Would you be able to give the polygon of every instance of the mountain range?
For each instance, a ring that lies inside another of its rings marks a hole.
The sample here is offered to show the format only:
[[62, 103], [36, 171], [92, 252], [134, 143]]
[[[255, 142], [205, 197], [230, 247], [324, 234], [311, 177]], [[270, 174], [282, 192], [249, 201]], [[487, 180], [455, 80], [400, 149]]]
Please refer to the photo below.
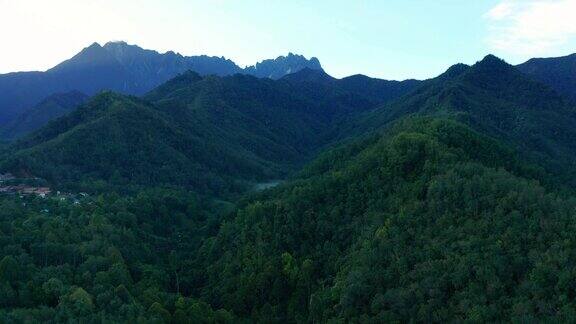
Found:
[[[210, 72], [172, 69], [157, 86], [150, 80], [160, 64], [142, 63], [139, 48], [120, 43], [86, 49], [91, 56], [82, 55], [54, 69], [71, 79], [94, 75], [115, 83], [126, 66], [148, 84], [137, 91], [67, 92], [52, 94], [4, 128], [10, 143], [0, 143], [0, 190], [19, 192], [0, 196], [0, 322], [311, 323], [576, 322], [576, 177], [576, 105], [571, 94], [572, 57], [529, 61], [516, 67], [491, 54], [471, 65], [455, 64], [439, 76], [426, 80], [387, 81], [359, 75], [338, 79], [327, 74], [314, 59], [308, 61], [293, 55], [262, 63], [238, 73], [225, 70]], [[23, 190], [42, 185], [43, 195], [26, 195]], [[128, 83], [134, 90], [144, 83]]]
[[197, 56], [185, 56], [172, 52], [161, 54], [155, 51], [143, 49], [135, 45], [130, 45], [124, 42], [110, 42], [102, 46], [97, 42], [84, 49], [73, 57], [44, 72], [19, 72], [0, 75], [0, 126], [4, 125], [52, 94], [73, 91], [78, 91], [91, 96], [102, 90], [110, 90], [131, 95], [141, 95], [181, 73], [191, 70], [203, 75], [212, 74], [222, 76], [240, 73], [277, 79], [306, 67], [321, 70], [320, 62], [314, 58], [308, 60], [302, 56], [291, 54], [262, 62], [254, 66], [243, 69], [230, 60], [221, 57]]
[[574, 101], [576, 101], [576, 54], [572, 54], [567, 56], [554, 58], [535, 58], [517, 66], [518, 69], [524, 73], [532, 76], [536, 79], [550, 86], [561, 94], [564, 95]]
[[21, 114], [14, 120], [4, 127], [1, 132], [0, 137], [8, 140], [12, 140], [23, 136], [47, 124], [51, 121], [67, 114], [73, 111], [81, 104], [87, 101], [89, 97], [78, 91], [71, 91], [66, 93], [57, 93], [51, 95], [32, 108], [27, 110]]
[[[570, 276], [562, 265], [562, 255], [574, 253], [572, 248], [559, 242], [575, 242], [566, 228], [574, 226], [576, 218], [571, 199], [558, 192], [571, 192], [576, 149], [574, 105], [546, 85], [534, 80], [500, 59], [490, 55], [472, 66], [457, 64], [438, 77], [424, 82], [408, 94], [374, 109], [360, 113], [344, 135], [357, 134], [340, 146], [326, 150], [288, 183], [243, 202], [215, 236], [200, 249], [199, 258], [190, 264], [207, 271], [191, 272], [192, 281], [204, 284], [197, 294], [214, 307], [222, 307], [243, 318], [255, 318], [263, 322], [301, 321], [306, 322], [446, 322], [456, 319], [464, 321], [514, 321], [531, 318], [571, 318], [562, 309], [564, 302], [541, 297], [555, 295], [563, 276]], [[552, 276], [542, 281], [542, 273]]]
[[425, 82], [410, 97], [383, 107], [379, 111], [368, 116], [362, 121], [363, 125], [376, 128], [408, 115], [415, 115], [450, 117], [465, 123], [483, 133], [499, 139], [522, 151], [529, 153], [534, 159], [548, 159], [546, 165], [558, 170], [556, 163], [573, 165], [576, 154], [576, 132], [573, 126], [576, 122], [576, 111], [573, 104], [546, 85], [534, 80], [528, 75], [523, 74], [513, 66], [494, 56], [490, 55], [472, 66], [459, 64], [452, 67], [446, 72], [438, 77]]
[[[357, 78], [333, 79], [320, 70], [305, 69], [279, 80], [264, 79], [238, 74], [231, 76], [202, 76], [194, 72], [187, 72], [163, 84], [141, 98], [132, 97], [109, 92], [99, 94], [74, 111], [14, 143], [4, 163], [14, 174], [33, 174], [57, 183], [78, 183], [89, 180], [103, 180], [123, 184], [151, 185], [176, 184], [187, 186], [199, 192], [222, 193], [237, 191], [242, 183], [282, 178], [306, 161], [321, 147], [330, 143], [333, 126], [343, 120], [407, 93], [419, 84], [413, 81], [399, 82], [385, 82], [376, 79], [362, 78], [364, 86], [359, 92]], [[310, 84], [310, 75], [322, 75], [326, 82]], [[366, 90], [378, 88], [381, 92]]]
[[[299, 168], [320, 150], [335, 143], [384, 128], [397, 120], [413, 115], [446, 117], [452, 118], [514, 147], [527, 158], [559, 176], [567, 174], [576, 157], [576, 117], [573, 105], [547, 86], [534, 80], [500, 59], [490, 55], [472, 66], [456, 64], [439, 77], [424, 81], [408, 80], [403, 82], [374, 79], [358, 75], [337, 80], [319, 69], [306, 68], [277, 80], [237, 74], [231, 76], [203, 75], [189, 71], [172, 79], [139, 98], [108, 92], [98, 95], [79, 108], [11, 145], [2, 166], [16, 174], [32, 174], [60, 184], [75, 184], [101, 180], [117, 185], [144, 185], [175, 184], [192, 188], [198, 192], [220, 195], [243, 191], [251, 183], [283, 178]], [[52, 98], [18, 119], [48, 122], [35, 116], [56, 101]], [[66, 102], [79, 103], [87, 98], [74, 92], [75, 99]], [[28, 122], [12, 128], [12, 132], [28, 127], [34, 123]], [[67, 110], [51, 108], [60, 112]]]

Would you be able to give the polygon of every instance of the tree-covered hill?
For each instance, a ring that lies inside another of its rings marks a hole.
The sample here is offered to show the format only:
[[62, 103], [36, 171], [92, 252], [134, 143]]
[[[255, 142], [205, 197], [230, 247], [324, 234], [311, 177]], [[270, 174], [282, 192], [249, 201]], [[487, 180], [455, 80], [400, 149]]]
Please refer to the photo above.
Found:
[[575, 280], [573, 259], [576, 200], [558, 195], [543, 188], [536, 179], [541, 172], [516, 157], [512, 150], [458, 123], [434, 119], [411, 119], [398, 124], [384, 135], [380, 135], [328, 152], [306, 169], [301, 179], [249, 200], [223, 225], [215, 238], [207, 241], [201, 249], [199, 263], [189, 268], [206, 268], [205, 272], [195, 270], [188, 272], [205, 285], [196, 293], [217, 308], [224, 307], [239, 316], [262, 322], [439, 322], [462, 321], [488, 322], [501, 321], [572, 321], [576, 313], [571, 282]]
[[148, 189], [133, 196], [108, 195], [75, 199], [64, 196], [43, 199], [0, 195], [0, 323], [63, 323], [67, 322], [98, 323], [171, 323], [232, 323], [233, 315], [224, 310], [215, 310], [204, 302], [183, 296], [189, 296], [185, 282], [180, 284], [183, 269], [181, 261], [192, 257], [204, 238], [215, 233], [220, 220], [215, 212], [218, 208], [188, 192], [171, 190]]
[[467, 124], [481, 132], [498, 138], [518, 149], [537, 161], [543, 161], [551, 169], [570, 168], [575, 164], [576, 148], [576, 108], [567, 102], [548, 86], [533, 80], [502, 60], [490, 55], [473, 66], [455, 65], [439, 77], [427, 81], [410, 95], [367, 114], [356, 126], [361, 132], [367, 129], [376, 129], [390, 122], [408, 115], [440, 116], [454, 118]]
[[[0, 173], [46, 178], [51, 186], [71, 193], [55, 193], [44, 198], [22, 195], [0, 195], [0, 322], [88, 322], [245, 323], [530, 322], [576, 322], [576, 199], [574, 175], [576, 137], [574, 108], [553, 90], [492, 55], [472, 66], [456, 65], [437, 78], [425, 81], [392, 82], [357, 76], [338, 80], [319, 70], [306, 69], [275, 81], [244, 75], [222, 77], [186, 72], [139, 98], [104, 91], [70, 113], [0, 150]], [[293, 175], [275, 188], [256, 193], [254, 184], [288, 176]]]
[[544, 58], [533, 58], [524, 63], [517, 66], [518, 69], [524, 73], [548, 85], [566, 97], [576, 102], [576, 54], [572, 54], [564, 57]]
[[[0, 322], [36, 322], [97, 321], [157, 323], [310, 322], [447, 322], [454, 321], [499, 322], [573, 321], [576, 315], [574, 304], [575, 259], [576, 197], [557, 193], [553, 186], [542, 186], [538, 180], [547, 176], [540, 167], [525, 162], [513, 149], [456, 121], [430, 118], [408, 118], [383, 131], [326, 152], [304, 169], [296, 179], [274, 189], [248, 197], [229, 215], [230, 208], [184, 191], [149, 189], [128, 197], [111, 194], [84, 197], [40, 198], [0, 195]], [[131, 107], [140, 114], [147, 114], [133, 102]]]
[[95, 97], [75, 111], [53, 122], [13, 144], [2, 165], [4, 170], [23, 175], [42, 177], [57, 185], [81, 185], [86, 190], [95, 186], [94, 181], [102, 180], [117, 187], [133, 185], [168, 185], [185, 186], [195, 191], [210, 194], [223, 194], [246, 190], [249, 183], [282, 178], [310, 159], [322, 147], [330, 142], [329, 134], [338, 121], [374, 107], [377, 103], [392, 99], [391, 93], [397, 91], [399, 97], [404, 91], [391, 84], [387, 96], [376, 99], [351, 90], [343, 90], [340, 83], [314, 86], [323, 91], [305, 92], [313, 87], [311, 83], [264, 79], [239, 74], [226, 77], [209, 76], [203, 77], [193, 72], [187, 72], [167, 82], [140, 99], [107, 92]]
[[281, 81], [285, 81], [298, 88], [297, 92], [305, 94], [311, 98], [318, 100], [323, 100], [327, 97], [334, 101], [347, 102], [352, 106], [356, 106], [360, 109], [380, 105], [392, 101], [410, 93], [420, 85], [421, 81], [416, 80], [394, 81], [372, 78], [362, 75], [355, 75], [339, 79], [333, 78], [325, 72], [321, 70], [316, 70], [307, 68], [295, 73], [285, 76]]
[[238, 148], [223, 146], [199, 137], [190, 129], [180, 127], [174, 117], [139, 99], [111, 93], [104, 93], [95, 97], [71, 114], [57, 120], [13, 145], [4, 162], [4, 169], [25, 176], [31, 175], [47, 179], [53, 184], [77, 186], [85, 182], [81, 187], [89, 192], [100, 179], [111, 185], [119, 187], [134, 185], [147, 186], [165, 184], [189, 187], [193, 190], [206, 193], [224, 193], [235, 190], [235, 179], [264, 177], [268, 169], [255, 158], [242, 156], [243, 152]]

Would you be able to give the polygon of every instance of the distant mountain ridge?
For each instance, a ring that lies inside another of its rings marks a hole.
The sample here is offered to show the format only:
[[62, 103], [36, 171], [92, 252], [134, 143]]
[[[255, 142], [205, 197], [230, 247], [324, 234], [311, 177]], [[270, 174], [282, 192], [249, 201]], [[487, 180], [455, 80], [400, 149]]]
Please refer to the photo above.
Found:
[[548, 85], [561, 94], [576, 102], [576, 54], [572, 54], [567, 56], [550, 58], [534, 58], [522, 64], [516, 66], [520, 71], [533, 77], [537, 80]]
[[363, 131], [381, 128], [393, 121], [412, 115], [452, 118], [470, 126], [477, 131], [498, 139], [504, 143], [516, 148], [532, 160], [547, 166], [549, 172], [571, 172], [571, 165], [575, 164], [576, 148], [576, 109], [569, 101], [545, 84], [535, 80], [504, 61], [492, 55], [488, 55], [482, 60], [471, 66], [460, 64], [454, 65], [443, 74], [433, 79], [427, 80], [407, 97], [385, 105], [361, 118], [360, 126], [349, 126]]
[[306, 68], [316, 70], [323, 70], [319, 60], [314, 57], [309, 60], [301, 55], [296, 55], [290, 52], [287, 56], [281, 56], [275, 59], [271, 59], [265, 60], [253, 66], [248, 67], [243, 71], [247, 74], [253, 75], [257, 77], [264, 78], [279, 79], [286, 75], [297, 72]]
[[202, 75], [212, 74], [222, 76], [240, 73], [276, 79], [283, 77], [287, 73], [292, 73], [307, 68], [322, 69], [318, 59], [314, 58], [309, 60], [299, 55], [290, 54], [286, 57], [282, 56], [274, 60], [267, 60], [254, 66], [243, 69], [232, 61], [223, 57], [199, 56], [184, 56], [170, 51], [163, 54], [123, 42], [110, 42], [102, 46], [96, 42], [85, 48], [73, 57], [44, 72], [19, 72], [0, 75], [0, 126], [9, 122], [50, 95], [76, 90], [89, 95], [93, 95], [102, 90], [110, 90], [131, 95], [142, 95], [157, 86], [186, 71], [191, 70]]
[[[332, 130], [341, 121], [373, 108], [378, 104], [394, 99], [397, 84], [391, 81], [389, 90], [382, 88], [383, 97], [370, 97], [345, 88], [346, 79], [334, 79], [323, 72], [308, 69], [279, 80], [237, 74], [230, 76], [203, 76], [191, 71], [181, 74], [156, 88], [140, 98], [107, 92], [94, 96], [78, 108], [13, 143], [3, 160], [2, 168], [17, 174], [33, 174], [62, 185], [103, 180], [114, 185], [180, 185], [198, 192], [223, 195], [234, 193], [255, 182], [282, 178], [314, 155], [317, 150], [330, 143]], [[310, 81], [308, 74], [322, 74], [329, 82]], [[403, 95], [414, 85], [406, 84], [404, 91], [397, 91], [396, 97]], [[366, 84], [380, 84], [381, 80], [365, 78]]]
[[71, 112], [79, 106], [88, 100], [88, 96], [78, 91], [70, 91], [72, 92], [54, 94], [41, 101], [38, 105], [26, 111], [0, 131], [0, 136], [4, 139], [14, 139], [25, 135], [45, 125], [49, 122], [66, 114]]

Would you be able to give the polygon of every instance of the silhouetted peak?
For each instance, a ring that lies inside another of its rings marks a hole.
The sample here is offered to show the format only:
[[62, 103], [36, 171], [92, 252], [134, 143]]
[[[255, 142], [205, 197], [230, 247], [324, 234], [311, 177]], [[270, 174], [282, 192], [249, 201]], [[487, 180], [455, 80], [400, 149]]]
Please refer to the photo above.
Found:
[[298, 72], [305, 68], [320, 70], [322, 69], [320, 62], [317, 58], [308, 59], [302, 55], [292, 53], [288, 53], [287, 56], [280, 56], [274, 59], [268, 59], [246, 68], [245, 72], [261, 78], [265, 78], [278, 79], [283, 77], [286, 75]]
[[441, 75], [438, 77], [445, 79], [454, 78], [462, 74], [466, 71], [470, 69], [470, 66], [462, 63], [458, 63], [458, 64], [453, 65], [445, 72]]
[[301, 70], [297, 72], [285, 76], [281, 79], [292, 82], [316, 82], [321, 83], [330, 82], [335, 80], [332, 76], [328, 75], [325, 71], [317, 69], [313, 69], [308, 67], [306, 67]]
[[136, 45], [131, 45], [123, 41], [115, 41], [113, 42], [109, 42], [104, 45], [104, 49], [110, 53], [113, 56], [120, 62], [124, 64], [128, 63], [133, 60], [145, 57], [150, 54], [153, 55], [159, 54], [156, 51], [146, 50]]
[[355, 74], [345, 77], [344, 79], [361, 80], [371, 79], [371, 78], [365, 75], [361, 74]]
[[60, 71], [68, 69], [72, 69], [80, 66], [97, 65], [113, 63], [117, 62], [110, 54], [109, 52], [96, 42], [85, 48], [69, 60], [63, 62], [52, 69], [54, 71]]
[[103, 48], [99, 43], [95, 42], [89, 46], [85, 48], [75, 56], [79, 56], [81, 55], [83, 56], [98, 55], [103, 52]]
[[102, 48], [102, 46], [97, 42], [92, 43], [90, 46], [89, 46], [84, 49], [85, 50], [90, 50]]
[[130, 46], [124, 41], [108, 41], [104, 46], [104, 47], [117, 46]]
[[136, 50], [143, 51], [145, 50], [136, 45], [131, 45], [124, 41], [113, 41], [107, 43], [102, 47], [106, 49], [106, 50], [113, 51], [117, 51]]
[[478, 67], [497, 69], [506, 69], [511, 68], [511, 65], [510, 65], [502, 59], [499, 58], [491, 54], [489, 54], [480, 61], [478, 62], [473, 66]]
[[532, 58], [525, 62], [517, 66], [521, 68], [524, 72], [526, 68], [531, 69], [529, 68], [533, 66], [531, 65], [546, 64], [572, 64], [576, 63], [576, 53], [572, 54], [560, 57], [540, 58]]

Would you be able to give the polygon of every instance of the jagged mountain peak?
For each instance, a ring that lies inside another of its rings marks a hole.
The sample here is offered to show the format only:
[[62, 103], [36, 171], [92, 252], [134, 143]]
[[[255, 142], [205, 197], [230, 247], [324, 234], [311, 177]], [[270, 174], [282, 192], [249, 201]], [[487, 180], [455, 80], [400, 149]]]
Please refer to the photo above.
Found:
[[103, 65], [116, 64], [118, 63], [114, 57], [103, 47], [98, 43], [96, 42], [83, 49], [77, 54], [71, 58], [59, 64], [50, 70], [48, 71], [61, 71], [65, 70], [81, 68], [87, 66]]
[[318, 59], [314, 57], [308, 59], [304, 56], [291, 53], [286, 56], [280, 56], [274, 59], [268, 59], [258, 63], [256, 65], [247, 67], [244, 72], [262, 78], [279, 79], [289, 74], [295, 73], [305, 68], [308, 68], [316, 70], [322, 70], [322, 67]]
[[141, 95], [147, 93], [155, 87], [188, 70], [194, 71], [201, 75], [211, 75], [226, 76], [238, 73], [251, 75], [261, 78], [279, 79], [288, 74], [307, 68], [321, 70], [320, 62], [316, 58], [306, 59], [303, 55], [291, 54], [262, 62], [254, 66], [243, 69], [231, 60], [224, 57], [202, 55], [186, 56], [171, 51], [164, 54], [122, 41], [112, 41], [102, 45], [96, 42], [83, 49], [71, 58], [44, 72], [38, 72], [33, 78], [27, 73], [16, 73], [0, 75], [0, 126], [6, 125], [14, 120], [16, 116], [31, 108], [43, 99], [54, 93], [65, 92], [76, 89], [88, 95], [93, 95], [105, 89], [117, 91], [124, 94]]

